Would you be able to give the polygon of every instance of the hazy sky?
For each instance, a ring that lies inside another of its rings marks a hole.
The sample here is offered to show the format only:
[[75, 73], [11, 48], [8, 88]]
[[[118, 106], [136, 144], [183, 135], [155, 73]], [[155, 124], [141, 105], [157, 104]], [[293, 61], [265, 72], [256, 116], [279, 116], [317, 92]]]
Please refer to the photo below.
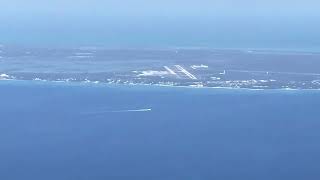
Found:
[[19, 0], [0, 0], [0, 34], [0, 42], [15, 44], [32, 44], [45, 46], [54, 45], [60, 46], [69, 45], [94, 45], [117, 46], [201, 46], [224, 47], [251, 47], [258, 46], [262, 47], [277, 46], [285, 48], [291, 46], [309, 46], [315, 47], [320, 44], [319, 27], [318, 19], [320, 18], [320, 2], [315, 0], [204, 0], [129, 0], [125, 1], [115, 0], [32, 0], [25, 1]]
[[98, 16], [125, 16], [129, 15], [140, 16], [150, 15], [159, 16], [201, 16], [224, 15], [237, 15], [241, 14], [254, 15], [265, 15], [269, 16], [278, 15], [292, 15], [296, 16], [315, 15], [313, 16], [319, 15], [319, 8], [320, 2], [316, 0], [157, 0], [126, 0], [122, 1], [116, 0], [30, 0], [26, 1], [16, 0], [1, 0], [1, 15], [29, 15], [34, 14], [41, 15], [69, 15]]

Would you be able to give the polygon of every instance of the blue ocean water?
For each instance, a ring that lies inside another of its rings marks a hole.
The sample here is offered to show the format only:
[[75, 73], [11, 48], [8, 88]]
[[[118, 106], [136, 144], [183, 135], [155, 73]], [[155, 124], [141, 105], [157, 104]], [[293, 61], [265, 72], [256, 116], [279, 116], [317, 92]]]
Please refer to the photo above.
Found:
[[245, 90], [207, 89], [118, 85], [87, 85], [77, 84], [22, 81], [0, 81], [0, 179], [13, 180], [29, 179], [38, 180], [68, 180], [72, 179], [83, 180], [117, 179], [121, 180], [134, 179], [215, 179], [229, 180], [234, 179], [291, 180], [320, 178], [319, 166], [320, 158], [320, 130], [319, 114], [320, 100], [320, 92], [301, 90], [292, 91], [278, 90], [251, 91]]

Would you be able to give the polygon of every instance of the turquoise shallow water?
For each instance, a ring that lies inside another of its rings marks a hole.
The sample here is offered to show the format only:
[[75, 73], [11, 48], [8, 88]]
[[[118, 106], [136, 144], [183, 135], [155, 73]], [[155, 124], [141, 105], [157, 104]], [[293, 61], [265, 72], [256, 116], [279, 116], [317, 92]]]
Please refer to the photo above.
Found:
[[261, 91], [214, 89], [177, 88], [146, 86], [92, 85], [77, 83], [51, 83], [24, 81], [0, 81], [0, 179], [50, 179], [122, 179], [237, 179], [319, 179], [320, 175], [318, 171], [320, 156], [319, 130], [320, 126], [319, 116], [320, 98], [320, 91], [305, 91], [265, 90]]

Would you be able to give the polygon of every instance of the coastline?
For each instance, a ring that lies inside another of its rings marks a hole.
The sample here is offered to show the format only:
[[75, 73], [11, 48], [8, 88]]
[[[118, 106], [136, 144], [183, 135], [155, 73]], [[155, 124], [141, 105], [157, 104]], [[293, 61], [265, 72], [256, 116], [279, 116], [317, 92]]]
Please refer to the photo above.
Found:
[[109, 83], [101, 83], [82, 81], [77, 82], [57, 81], [23, 80], [9, 79], [4, 80], [0, 80], [0, 86], [8, 85], [19, 86], [30, 86], [37, 85], [35, 86], [58, 87], [72, 87], [95, 88], [103, 88], [114, 89], [114, 88], [123, 90], [146, 91], [151, 91], [158, 90], [162, 91], [183, 90], [189, 90], [193, 92], [222, 92], [227, 93], [225, 92], [233, 93], [233, 92], [237, 93], [241, 92], [260, 93], [281, 93], [279, 92], [288, 93], [302, 93], [306, 92], [311, 93], [319, 93], [320, 89], [293, 89], [289, 88], [271, 89], [257, 89], [243, 88], [221, 87], [209, 87], [201, 86], [203, 87], [185, 86], [170, 85], [154, 84], [131, 84]]

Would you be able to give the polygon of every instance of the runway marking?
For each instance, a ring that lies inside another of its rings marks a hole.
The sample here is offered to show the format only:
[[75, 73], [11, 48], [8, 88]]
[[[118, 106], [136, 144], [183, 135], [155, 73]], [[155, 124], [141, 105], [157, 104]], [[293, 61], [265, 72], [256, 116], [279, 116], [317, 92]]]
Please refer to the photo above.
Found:
[[177, 75], [174, 71], [167, 66], [164, 66], [164, 67], [169, 73], [173, 75]]
[[179, 65], [175, 65], [175, 67], [187, 76], [191, 79], [196, 80], [198, 79], [192, 74], [185, 69], [181, 66]]
[[225, 75], [226, 74], [226, 70], [225, 69], [222, 73], [218, 73], [221, 75]]

